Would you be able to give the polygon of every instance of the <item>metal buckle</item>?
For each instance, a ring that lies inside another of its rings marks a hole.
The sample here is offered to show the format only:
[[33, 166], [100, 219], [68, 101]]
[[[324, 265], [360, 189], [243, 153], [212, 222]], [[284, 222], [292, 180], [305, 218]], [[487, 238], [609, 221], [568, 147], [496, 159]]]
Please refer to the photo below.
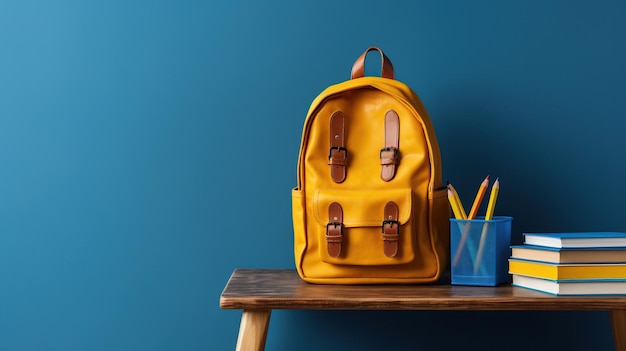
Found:
[[[381, 227], [382, 233], [385, 233], [385, 226], [386, 224], [390, 225], [390, 229], [393, 229], [395, 224], [399, 229], [399, 221], [395, 220], [384, 220]], [[398, 234], [399, 232], [400, 231], [396, 229], [396, 233], [394, 234]]]
[[383, 158], [382, 153], [388, 151], [393, 151], [393, 158], [398, 158], [398, 150], [396, 147], [390, 146], [389, 147], [385, 147], [380, 150], [380, 154], [379, 157], [382, 158]]
[[326, 234], [328, 237], [329, 233], [329, 228], [332, 224], [335, 230], [338, 226], [339, 227], [340, 235], [343, 236], [343, 223], [339, 222], [329, 222], [326, 226]]
[[347, 158], [348, 155], [347, 150], [345, 147], [331, 146], [333, 147], [330, 147], [328, 158], [330, 159], [332, 158], [333, 150], [335, 150], [338, 152], [342, 152], [342, 150], [345, 154], [344, 158]]

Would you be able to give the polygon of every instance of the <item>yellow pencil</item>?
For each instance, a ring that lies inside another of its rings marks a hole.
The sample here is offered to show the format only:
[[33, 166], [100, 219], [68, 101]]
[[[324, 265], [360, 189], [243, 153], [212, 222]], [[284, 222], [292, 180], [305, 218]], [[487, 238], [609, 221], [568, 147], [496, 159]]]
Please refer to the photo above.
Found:
[[476, 216], [483, 198], [486, 192], [489, 182], [489, 175], [488, 175], [481, 184], [478, 191], [472, 206], [470, 210], [470, 212], [467, 218], [470, 220], [475, 219]]
[[490, 220], [493, 218], [495, 207], [496, 202], [499, 190], [499, 178], [496, 178], [491, 191], [487, 209], [485, 218], [486, 220]]
[[464, 219], [463, 214], [460, 209], [459, 204], [455, 196], [454, 197], [454, 193], [448, 186], [448, 198], [455, 217], [455, 218], [459, 220]]
[[456, 190], [452, 185], [452, 184], [448, 183], [447, 185], [449, 192], [449, 196], [451, 191], [453, 193], [452, 194], [458, 207], [458, 209], [460, 216], [457, 217], [457, 219], [467, 219], [467, 215], [461, 201], [459, 196]]
[[[489, 201], [485, 218], [486, 221], [492, 220], [495, 208], [496, 201], [499, 191], [499, 178], [496, 178], [491, 190]], [[482, 231], [475, 263], [474, 268], [474, 272], [477, 273], [479, 269], [481, 261], [487, 234], [488, 230], [489, 223], [485, 221]]]

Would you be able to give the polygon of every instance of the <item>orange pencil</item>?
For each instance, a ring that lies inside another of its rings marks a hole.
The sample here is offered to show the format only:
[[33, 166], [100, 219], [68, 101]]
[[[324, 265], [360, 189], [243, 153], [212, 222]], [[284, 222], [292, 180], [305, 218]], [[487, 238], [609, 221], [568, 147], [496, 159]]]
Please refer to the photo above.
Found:
[[[476, 216], [483, 198], [486, 192], [489, 182], [489, 174], [480, 185], [480, 186], [469, 214], [467, 218], [469, 220], [473, 220]], [[462, 249], [464, 246], [468, 236], [470, 228], [470, 223], [466, 223], [460, 239], [456, 252], [454, 259], [453, 257], [452, 265], [456, 266], [461, 256]]]
[[479, 269], [484, 248], [487, 234], [488, 230], [488, 221], [492, 220], [494, 214], [495, 206], [499, 191], [499, 178], [496, 179], [492, 187], [488, 204], [487, 211], [485, 217], [485, 221], [481, 235], [477, 256], [474, 267], [474, 272], [477, 273]]
[[475, 219], [476, 216], [478, 212], [480, 205], [481, 202], [486, 192], [489, 182], [489, 175], [488, 175], [481, 184], [469, 213], [468, 218], [470, 220]]

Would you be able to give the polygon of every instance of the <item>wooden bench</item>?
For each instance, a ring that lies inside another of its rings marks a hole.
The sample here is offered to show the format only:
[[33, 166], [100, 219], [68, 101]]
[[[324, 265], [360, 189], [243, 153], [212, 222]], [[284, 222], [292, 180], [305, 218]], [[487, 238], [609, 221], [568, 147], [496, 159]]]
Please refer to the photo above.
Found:
[[294, 270], [248, 269], [235, 269], [220, 297], [220, 308], [225, 309], [243, 309], [236, 350], [264, 350], [270, 316], [273, 309], [293, 310], [582, 310], [609, 311], [612, 324], [615, 346], [617, 351], [626, 351], [626, 296], [573, 296], [561, 297], [507, 285], [495, 287], [456, 286], [447, 284], [402, 286], [398, 285], [357, 286], [339, 285], [314, 285], [302, 281]]

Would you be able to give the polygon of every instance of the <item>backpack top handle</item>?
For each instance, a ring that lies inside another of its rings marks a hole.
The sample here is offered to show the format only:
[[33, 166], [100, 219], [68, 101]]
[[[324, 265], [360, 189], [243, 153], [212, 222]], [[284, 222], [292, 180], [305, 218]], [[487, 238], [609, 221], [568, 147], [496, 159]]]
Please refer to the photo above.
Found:
[[390, 79], [394, 79], [394, 71], [393, 66], [391, 62], [381, 49], [375, 46], [372, 46], [367, 49], [355, 62], [352, 68], [351, 75], [351, 79], [354, 79], [364, 77], [364, 70], [365, 58], [370, 51], [379, 51], [381, 58], [381, 77]]

